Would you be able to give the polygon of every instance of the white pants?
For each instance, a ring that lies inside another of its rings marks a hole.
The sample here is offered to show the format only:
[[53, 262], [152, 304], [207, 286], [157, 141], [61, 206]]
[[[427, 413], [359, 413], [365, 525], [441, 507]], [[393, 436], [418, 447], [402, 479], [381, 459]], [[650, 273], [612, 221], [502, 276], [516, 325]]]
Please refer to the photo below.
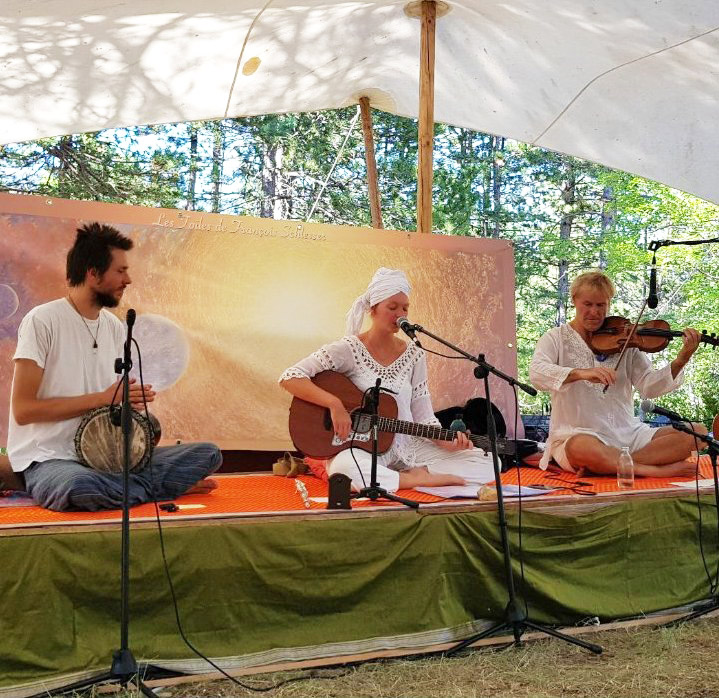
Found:
[[544, 469], [548, 467], [551, 458], [564, 470], [574, 473], [576, 469], [572, 467], [566, 455], [566, 445], [569, 439], [580, 434], [592, 436], [606, 445], [619, 449], [628, 445], [631, 454], [648, 445], [656, 434], [658, 430], [642, 423], [632, 436], [632, 440], [628, 443], [620, 442], [618, 439], [602, 435], [589, 429], [577, 427], [568, 434], [561, 433], [560, 439], [554, 438], [545, 451], [545, 455], [540, 463], [540, 467]]
[[[428, 439], [417, 439], [415, 467], [425, 466], [430, 473], [455, 475], [465, 479], [468, 485], [480, 485], [494, 480], [494, 473], [491, 455], [476, 448], [457, 451], [446, 451]], [[328, 474], [342, 473], [351, 478], [353, 489], [358, 490], [365, 486], [362, 480], [363, 475], [366, 486], [370, 486], [371, 454], [359, 449], [346, 449], [338, 454], [328, 465]], [[391, 492], [396, 491], [399, 487], [399, 471], [408, 469], [402, 462], [392, 462], [391, 452], [379, 457], [377, 465], [377, 479], [381, 487]]]

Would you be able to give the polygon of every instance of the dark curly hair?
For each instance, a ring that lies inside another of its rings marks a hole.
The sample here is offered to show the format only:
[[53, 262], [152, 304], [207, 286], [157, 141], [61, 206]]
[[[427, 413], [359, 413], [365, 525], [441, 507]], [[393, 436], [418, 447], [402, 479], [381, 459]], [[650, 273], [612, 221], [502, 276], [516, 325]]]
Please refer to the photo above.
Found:
[[87, 272], [93, 269], [100, 275], [104, 274], [109, 268], [112, 261], [112, 249], [130, 250], [133, 246], [133, 241], [111, 226], [94, 222], [85, 225], [77, 229], [77, 234], [74, 244], [67, 254], [66, 277], [71, 286], [76, 286], [84, 284]]

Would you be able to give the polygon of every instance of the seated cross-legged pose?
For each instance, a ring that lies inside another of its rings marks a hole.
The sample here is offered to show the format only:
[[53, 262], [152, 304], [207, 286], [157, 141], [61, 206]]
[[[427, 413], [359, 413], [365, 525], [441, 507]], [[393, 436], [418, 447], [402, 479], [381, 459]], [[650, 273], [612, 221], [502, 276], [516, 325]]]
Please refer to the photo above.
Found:
[[[615, 291], [614, 284], [603, 272], [585, 272], [574, 279], [570, 291], [576, 315], [571, 322], [549, 330], [538, 342], [530, 367], [530, 380], [536, 388], [550, 392], [552, 399], [552, 413], [547, 446], [539, 466], [546, 468], [552, 458], [562, 469], [572, 472], [585, 468], [595, 474], [616, 474], [620, 449], [627, 446], [634, 458], [636, 475], [662, 477], [692, 475], [696, 466], [685, 461], [695, 447], [694, 437], [669, 427], [654, 429], [634, 416], [633, 393], [635, 387], [643, 398], [658, 397], [679, 387], [683, 379], [682, 370], [698, 347], [701, 335], [690, 327], [683, 331], [683, 345], [674, 360], [660, 369], [654, 369], [645, 352], [629, 347], [617, 369], [619, 354], [596, 356], [588, 346], [592, 334], [602, 326]], [[704, 425], [694, 424], [694, 429], [706, 433]]]
[[[335, 433], [340, 439], [347, 440], [351, 430], [351, 417], [338, 397], [314, 384], [310, 379], [322, 371], [331, 370], [345, 375], [361, 392], [375, 385], [377, 377], [381, 378], [381, 386], [393, 391], [398, 407], [398, 420], [440, 426], [434, 414], [427, 383], [426, 355], [422, 349], [397, 337], [397, 319], [408, 314], [410, 285], [403, 271], [381, 268], [376, 272], [365, 293], [357, 298], [347, 316], [347, 336], [328, 344], [283, 372], [279, 380], [282, 387], [296, 397], [329, 409]], [[392, 447], [378, 458], [378, 481], [381, 487], [389, 491], [420, 486], [436, 486], [486, 483], [493, 480], [493, 470], [491, 458], [475, 448], [465, 433], [458, 432], [453, 441], [434, 441], [420, 437], [402, 434], [395, 435]], [[371, 454], [357, 449], [347, 449], [336, 455], [328, 465], [328, 474], [343, 473], [350, 477], [355, 491], [370, 481]], [[368, 313], [372, 324], [367, 331], [361, 332], [364, 317]]]
[[[73, 246], [67, 254], [68, 294], [64, 297], [35, 307], [21, 321], [15, 353], [8, 440], [8, 454], [14, 471], [23, 475], [26, 490], [41, 506], [55, 510], [95, 510], [121, 508], [123, 499], [123, 474], [100, 472], [80, 464], [75, 451], [74, 438], [83, 415], [91, 410], [111, 404], [116, 393], [118, 379], [114, 370], [115, 358], [123, 355], [125, 329], [123, 323], [105, 308], [117, 307], [130, 280], [126, 252], [132, 248], [132, 241], [110, 226], [92, 223], [79, 229]], [[209, 442], [156, 448], [148, 466], [130, 474], [128, 498], [130, 506], [157, 499], [173, 498], [187, 492], [206, 493], [217, 487], [215, 481], [203, 479], [219, 467], [222, 459], [219, 449]], [[143, 398], [151, 403], [155, 394], [149, 384], [142, 388], [132, 380], [130, 388], [130, 402], [135, 409], [142, 410]]]

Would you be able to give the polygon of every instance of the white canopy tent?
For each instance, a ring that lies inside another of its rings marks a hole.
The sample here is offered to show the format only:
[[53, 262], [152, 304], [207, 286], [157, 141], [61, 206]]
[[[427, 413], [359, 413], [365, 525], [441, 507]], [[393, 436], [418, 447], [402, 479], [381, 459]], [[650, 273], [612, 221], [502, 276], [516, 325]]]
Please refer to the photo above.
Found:
[[[405, 13], [405, 0], [125, 0], [5, 0], [0, 6], [0, 140], [6, 143], [119, 126], [335, 108], [369, 97], [373, 106], [401, 115], [417, 116], [420, 23]], [[708, 0], [448, 0], [449, 11], [437, 20], [435, 98], [435, 119], [532, 143], [642, 175], [719, 203], [719, 148], [715, 123], [719, 104], [719, 1]]]

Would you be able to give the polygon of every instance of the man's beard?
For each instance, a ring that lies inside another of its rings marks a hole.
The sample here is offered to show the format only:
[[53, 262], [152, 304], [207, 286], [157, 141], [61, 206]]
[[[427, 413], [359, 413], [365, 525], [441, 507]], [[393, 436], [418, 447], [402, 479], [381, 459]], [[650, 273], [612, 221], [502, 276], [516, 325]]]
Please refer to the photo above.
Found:
[[96, 305], [102, 308], [102, 307], [113, 308], [119, 306], [119, 299], [110, 294], [105, 293], [100, 291], [94, 290], [94, 300]]

